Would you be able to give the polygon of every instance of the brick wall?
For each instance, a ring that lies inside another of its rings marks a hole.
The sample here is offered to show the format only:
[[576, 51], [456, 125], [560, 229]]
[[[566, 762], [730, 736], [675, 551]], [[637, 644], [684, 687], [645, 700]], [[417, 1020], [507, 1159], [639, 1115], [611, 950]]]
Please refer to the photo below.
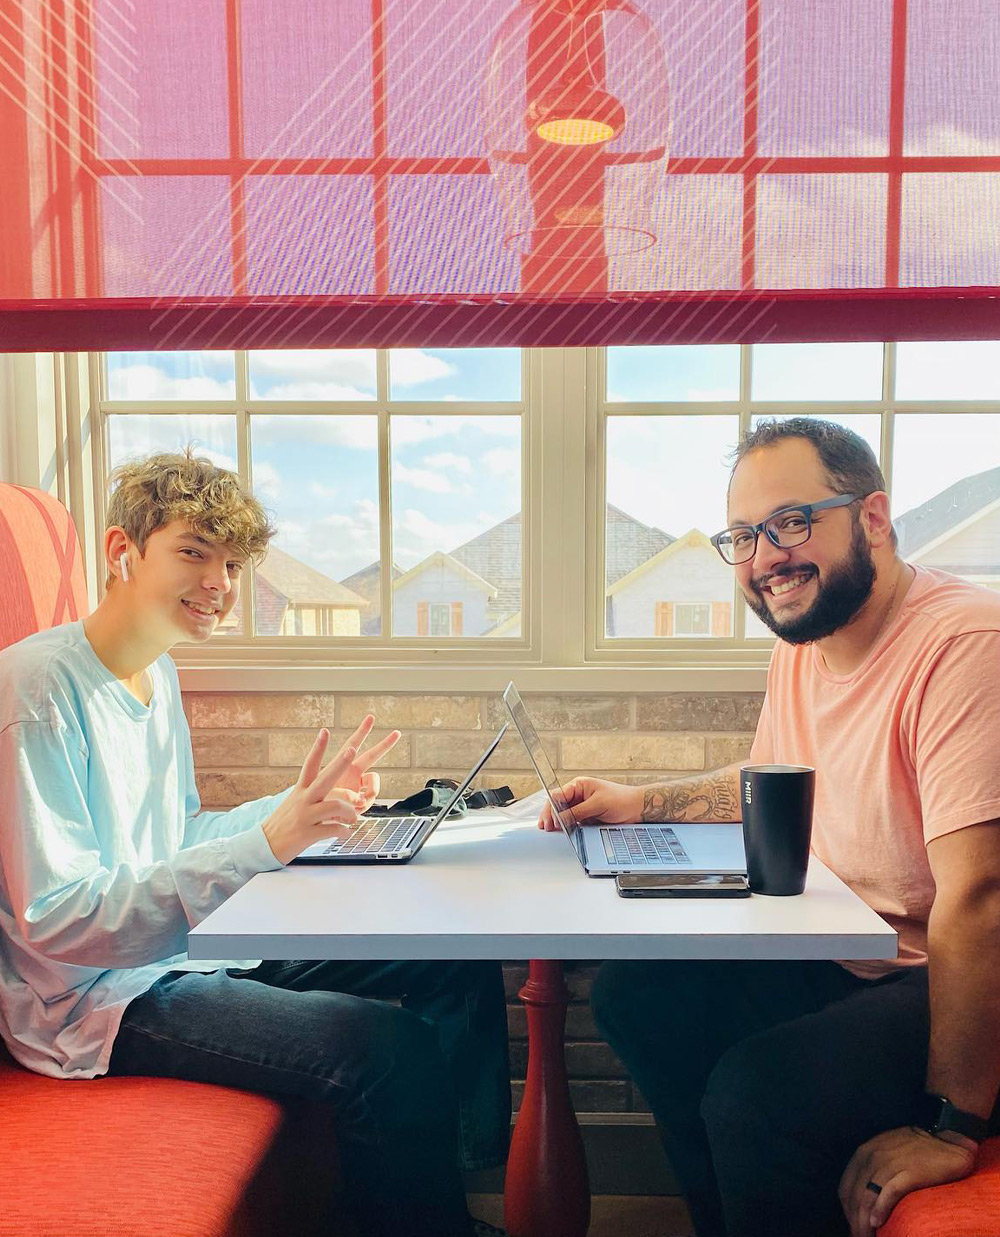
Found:
[[[484, 748], [488, 734], [503, 720], [503, 705], [496, 696], [190, 693], [185, 696], [200, 792], [205, 807], [223, 808], [286, 788], [294, 779], [319, 726], [331, 727], [334, 743], [342, 742], [368, 711], [377, 717], [376, 738], [395, 726], [404, 736], [380, 766], [383, 794], [398, 798], [420, 788], [430, 776], [462, 776]], [[635, 784], [719, 767], [747, 757], [763, 696], [749, 693], [717, 695], [526, 695], [526, 703], [556, 770], [567, 778], [586, 771]], [[574, 1104], [578, 1112], [619, 1113], [646, 1111], [644, 1101], [594, 1027], [586, 1002], [594, 965], [576, 964], [566, 968], [572, 999], [567, 1018], [566, 1053]], [[485, 786], [509, 785], [519, 797], [539, 788], [517, 735], [506, 737], [479, 782]], [[515, 1107], [519, 1098], [526, 1064], [525, 1019], [515, 994], [526, 977], [526, 965], [512, 962], [504, 967], [509, 1003]]]

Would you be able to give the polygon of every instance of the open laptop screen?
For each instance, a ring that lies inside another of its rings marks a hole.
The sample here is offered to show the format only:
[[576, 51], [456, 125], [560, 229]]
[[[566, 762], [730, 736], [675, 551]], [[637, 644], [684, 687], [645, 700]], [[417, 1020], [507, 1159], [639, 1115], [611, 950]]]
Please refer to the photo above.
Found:
[[566, 802], [564, 793], [535, 728], [528, 715], [515, 685], [511, 681], [503, 693], [503, 698], [515, 726], [523, 742], [537, 774], [545, 790], [555, 814], [582, 864], [586, 865], [586, 854], [580, 827]]

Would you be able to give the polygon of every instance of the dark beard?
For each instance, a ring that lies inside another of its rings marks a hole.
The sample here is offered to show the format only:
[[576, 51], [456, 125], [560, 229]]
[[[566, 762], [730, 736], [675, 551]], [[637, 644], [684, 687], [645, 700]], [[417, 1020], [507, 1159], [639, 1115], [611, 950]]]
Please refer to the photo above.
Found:
[[852, 621], [870, 597], [877, 574], [869, 546], [859, 521], [854, 520], [850, 549], [846, 560], [831, 571], [825, 583], [821, 584], [816, 600], [808, 610], [797, 618], [783, 622], [775, 618], [767, 606], [760, 590], [751, 583], [749, 593], [745, 593], [747, 604], [762, 622], [781, 639], [793, 645], [812, 643], [828, 637]]

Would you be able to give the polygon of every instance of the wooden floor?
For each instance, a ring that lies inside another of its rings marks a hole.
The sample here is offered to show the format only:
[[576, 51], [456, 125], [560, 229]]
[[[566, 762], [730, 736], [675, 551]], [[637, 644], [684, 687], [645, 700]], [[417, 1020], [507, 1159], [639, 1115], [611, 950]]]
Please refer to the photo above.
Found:
[[[626, 1230], [630, 1237], [688, 1237], [693, 1231], [683, 1200], [674, 1196], [595, 1196], [592, 1200], [592, 1221], [587, 1237], [618, 1237]], [[468, 1196], [469, 1211], [475, 1217], [500, 1226], [503, 1222], [503, 1200], [501, 1195], [478, 1194]]]

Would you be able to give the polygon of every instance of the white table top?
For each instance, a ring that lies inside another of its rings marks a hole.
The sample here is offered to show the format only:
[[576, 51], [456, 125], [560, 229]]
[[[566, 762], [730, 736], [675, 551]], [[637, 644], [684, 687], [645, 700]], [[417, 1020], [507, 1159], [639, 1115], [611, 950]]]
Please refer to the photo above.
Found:
[[864, 959], [896, 957], [896, 933], [820, 862], [812, 860], [805, 893], [797, 897], [752, 897], [744, 899], [621, 899], [611, 879], [587, 878], [562, 833], [543, 833], [536, 828], [539, 794], [504, 809], [488, 809], [440, 826], [416, 858], [404, 865], [296, 866], [258, 875], [189, 933], [189, 955], [196, 960], [236, 957], [361, 960], [384, 959], [563, 959], [651, 958]]

